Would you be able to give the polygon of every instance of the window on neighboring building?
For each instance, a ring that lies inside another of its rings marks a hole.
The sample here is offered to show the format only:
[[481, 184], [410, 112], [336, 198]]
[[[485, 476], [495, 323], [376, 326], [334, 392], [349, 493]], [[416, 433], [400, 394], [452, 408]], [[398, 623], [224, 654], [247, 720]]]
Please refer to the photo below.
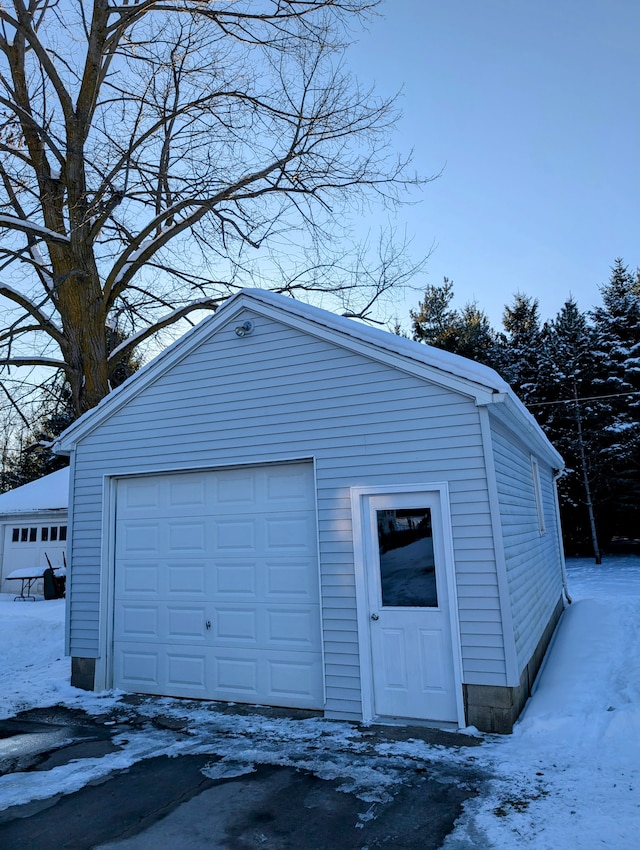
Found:
[[38, 542], [38, 536], [41, 542], [57, 541], [64, 542], [67, 540], [67, 525], [59, 526], [25, 527], [27, 528], [17, 527], [12, 528], [12, 543], [34, 543]]

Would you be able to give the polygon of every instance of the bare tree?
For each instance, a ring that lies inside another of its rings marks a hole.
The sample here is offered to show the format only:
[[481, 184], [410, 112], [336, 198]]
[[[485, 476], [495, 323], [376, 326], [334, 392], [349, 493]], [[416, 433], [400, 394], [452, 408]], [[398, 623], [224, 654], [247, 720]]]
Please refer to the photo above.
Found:
[[[259, 284], [294, 295], [317, 290], [335, 297], [333, 305], [352, 315], [366, 316], [377, 296], [412, 273], [397, 250], [384, 244], [376, 270], [344, 257], [344, 238], [348, 210], [365, 212], [372, 197], [394, 205], [417, 180], [406, 172], [407, 162], [388, 151], [388, 132], [396, 118], [394, 103], [362, 90], [343, 67], [342, 54], [351, 26], [371, 13], [379, 0], [16, 0], [0, 3], [0, 290], [6, 318], [0, 331], [0, 359], [5, 368], [35, 366], [64, 370], [78, 415], [98, 403], [109, 391], [110, 376], [136, 347], [200, 309], [213, 309], [238, 287], [259, 279]], [[109, 328], [127, 337], [110, 351]]]

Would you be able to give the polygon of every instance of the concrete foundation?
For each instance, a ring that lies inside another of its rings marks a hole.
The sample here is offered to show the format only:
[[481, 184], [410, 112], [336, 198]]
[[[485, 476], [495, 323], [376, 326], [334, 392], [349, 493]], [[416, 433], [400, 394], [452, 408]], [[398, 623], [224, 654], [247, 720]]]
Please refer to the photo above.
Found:
[[511, 734], [514, 725], [531, 693], [532, 687], [550, 641], [564, 608], [564, 599], [560, 598], [533, 654], [521, 674], [519, 685], [515, 687], [507, 687], [463, 684], [463, 688], [466, 722], [482, 731], [504, 734]]

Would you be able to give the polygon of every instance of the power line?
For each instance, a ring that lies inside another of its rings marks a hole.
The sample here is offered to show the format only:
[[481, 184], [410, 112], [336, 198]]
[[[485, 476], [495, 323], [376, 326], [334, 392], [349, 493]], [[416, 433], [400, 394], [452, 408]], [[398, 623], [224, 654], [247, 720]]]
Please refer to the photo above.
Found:
[[573, 399], [543, 402], [530, 403], [525, 406], [529, 407], [546, 406], [550, 405], [565, 404], [575, 404], [576, 401], [589, 401], [640, 395], [640, 391], [630, 391], [630, 392], [596, 396], [588, 397], [582, 397], [577, 399]]

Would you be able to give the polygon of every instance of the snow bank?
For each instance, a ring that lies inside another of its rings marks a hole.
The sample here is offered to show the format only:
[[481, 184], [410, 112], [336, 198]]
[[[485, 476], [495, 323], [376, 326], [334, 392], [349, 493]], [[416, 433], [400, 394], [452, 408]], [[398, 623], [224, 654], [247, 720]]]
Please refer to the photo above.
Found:
[[511, 738], [492, 740], [482, 748], [478, 762], [498, 772], [484, 797], [467, 804], [465, 816], [445, 843], [444, 848], [526, 848], [545, 850], [560, 848], [636, 850], [640, 828], [640, 558], [630, 556], [608, 559], [601, 568], [586, 560], [568, 561], [569, 588], [575, 602], [565, 611], [533, 694]]

